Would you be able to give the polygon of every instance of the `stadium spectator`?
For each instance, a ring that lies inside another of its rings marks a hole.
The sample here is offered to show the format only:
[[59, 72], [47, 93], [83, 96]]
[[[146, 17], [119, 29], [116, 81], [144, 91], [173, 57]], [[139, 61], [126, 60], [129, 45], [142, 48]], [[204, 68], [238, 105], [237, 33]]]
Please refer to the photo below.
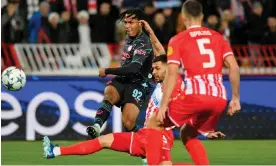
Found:
[[89, 15], [87, 11], [81, 11], [78, 13], [78, 17], [79, 23], [78, 30], [80, 46], [80, 54], [82, 55], [91, 54], [91, 49], [86, 49], [91, 47], [91, 37], [89, 23]]
[[238, 0], [231, 0], [231, 5], [230, 9], [231, 7], [231, 11], [233, 15], [233, 16], [237, 18], [237, 20], [243, 21], [245, 19], [244, 16], [245, 18], [244, 13], [244, 9], [242, 3], [244, 0], [236, 1]]
[[244, 1], [246, 2], [243, 2], [244, 9], [247, 22], [247, 29], [246, 33], [248, 36], [249, 44], [260, 44], [265, 31], [266, 25], [266, 19], [263, 14], [263, 7], [261, 3], [259, 2], [254, 2], [252, 7], [252, 11], [248, 1]]
[[221, 1], [215, 0], [198, 0], [202, 5], [203, 7], [204, 5], [203, 12], [203, 13], [205, 17], [204, 16], [204, 21], [208, 21], [207, 20], [210, 15], [216, 15], [218, 17], [220, 16], [219, 11], [220, 10], [219, 7], [219, 2]]
[[151, 27], [153, 24], [153, 20], [154, 14], [156, 10], [156, 8], [154, 6], [152, 1], [151, 1], [147, 3], [146, 3], [143, 9], [145, 15], [145, 19], [150, 25]]
[[68, 55], [65, 60], [67, 65], [73, 66], [78, 68], [81, 66], [90, 67], [94, 66], [94, 63], [90, 61], [89, 56], [90, 58], [92, 54], [91, 47], [90, 29], [89, 24], [89, 16], [88, 12], [83, 10], [84, 11], [80, 11], [77, 16], [78, 18], [79, 24], [78, 28], [79, 40], [79, 50], [76, 54], [78, 55], [70, 54]]
[[176, 15], [174, 13], [172, 8], [166, 7], [168, 8], [164, 8], [163, 11], [163, 13], [166, 19], [166, 22], [169, 26], [169, 28], [172, 32], [174, 36], [176, 32]]
[[222, 16], [221, 22], [220, 31], [228, 41], [232, 44], [247, 44], [247, 39], [244, 34], [244, 27], [245, 29], [244, 23], [237, 21], [240, 19], [235, 18], [233, 14], [230, 10], [224, 10]]
[[205, 27], [209, 28], [216, 31], [219, 31], [219, 21], [217, 16], [215, 15], [210, 15], [209, 17], [208, 15], [207, 21]]
[[19, 10], [19, 5], [20, 1], [18, 0], [8, 0], [8, 4], [2, 8], [1, 13], [2, 14], [1, 21], [1, 36], [2, 34], [1, 40], [6, 43], [18, 43], [22, 42], [24, 38], [25, 26], [25, 20], [22, 16], [24, 15], [20, 9]]
[[260, 2], [262, 4], [263, 8], [263, 14], [265, 18], [267, 18], [271, 16], [272, 16], [276, 17], [276, 1], [274, 0], [254, 0]]
[[115, 17], [111, 15], [111, 4], [105, 2], [100, 5], [99, 12], [100, 13], [93, 17], [92, 17], [91, 21], [92, 25], [92, 41], [95, 42], [114, 43], [115, 41], [115, 23], [118, 17]]
[[57, 12], [54, 12], [50, 13], [50, 14], [48, 18], [49, 24], [50, 22], [49, 31], [49, 38], [52, 44], [53, 43], [58, 43], [59, 41], [59, 36], [60, 28], [58, 22], [59, 24], [59, 18], [60, 20], [59, 14]]
[[173, 32], [168, 23], [166, 23], [165, 17], [163, 13], [161, 12], [159, 12], [154, 15], [154, 22], [153, 29], [155, 33], [155, 34], [161, 43], [164, 44], [168, 43], [170, 39], [173, 35]]
[[177, 17], [176, 29], [176, 33], [179, 33], [185, 30], [186, 28], [184, 24], [184, 22], [182, 18], [182, 14], [180, 12]]
[[[73, 43], [78, 42], [77, 21], [77, 17], [78, 11], [85, 10], [90, 16], [89, 22], [91, 33], [91, 39], [93, 42], [116, 43], [121, 43], [125, 35], [124, 28], [118, 24], [115, 23], [118, 18], [119, 10], [124, 10], [130, 7], [142, 7], [145, 13], [145, 20], [158, 31], [157, 35], [163, 44], [167, 44], [167, 37], [183, 31], [185, 29], [179, 7], [172, 8], [169, 6], [161, 6], [165, 9], [161, 9], [157, 4], [164, 1], [143, 0], [139, 1], [131, 0], [53, 0], [38, 0], [41, 2], [39, 11], [33, 14], [29, 21], [29, 28], [23, 25], [27, 23], [27, 17], [25, 11], [29, 11], [29, 17], [36, 10], [38, 6], [30, 0], [7, 0], [3, 3], [20, 1], [19, 5], [14, 13], [13, 18], [16, 16], [17, 19], [13, 19], [7, 14], [7, 10], [12, 10], [5, 5], [2, 11], [2, 41], [7, 43], [12, 42], [24, 42], [24, 38], [28, 38], [29, 43], [50, 42], [52, 32], [51, 26], [48, 20], [48, 15], [50, 11], [57, 12], [61, 15], [61, 23], [57, 26], [61, 29], [59, 34], [58, 41], [64, 43]], [[275, 2], [272, 0], [226, 0], [222, 1], [214, 0], [199, 0], [204, 7], [204, 25], [222, 33], [225, 37], [232, 45], [239, 44], [253, 44], [272, 43], [273, 35], [269, 36], [271, 40], [267, 38], [270, 31], [267, 24], [267, 16], [276, 17], [276, 11]], [[155, 13], [158, 7], [158, 12], [165, 14], [165, 22], [163, 26], [156, 26], [156, 23], [162, 23], [163, 17], [158, 13], [157, 17], [161, 18], [161, 20], [155, 21]], [[169, 33], [165, 35], [158, 35], [158, 33], [164, 31]], [[20, 16], [23, 21], [19, 21]], [[117, 6], [111, 5], [116, 3]], [[186, 0], [182, 0], [184, 3]]]
[[268, 25], [268, 29], [266, 31], [264, 35], [264, 39], [263, 44], [276, 44], [276, 17], [269, 17], [267, 21]]
[[40, 4], [40, 9], [39, 11], [34, 13], [31, 18], [29, 22], [29, 42], [32, 43], [38, 43], [39, 40], [43, 40], [38, 38], [40, 37], [41, 39], [43, 35], [44, 36], [46, 41], [49, 42], [49, 40], [46, 34], [49, 34], [49, 28], [50, 26], [48, 20], [48, 15], [50, 11], [50, 7], [48, 2], [45, 1]]
[[228, 41], [229, 44], [230, 42], [230, 33], [229, 22], [225, 21], [227, 20], [222, 20], [221, 23], [220, 30], [219, 30], [224, 38], [224, 39]]
[[61, 15], [60, 25], [59, 42], [60, 43], [77, 43], [78, 41], [78, 33], [77, 29], [78, 25], [77, 20], [71, 17], [71, 15], [69, 11], [63, 11]]

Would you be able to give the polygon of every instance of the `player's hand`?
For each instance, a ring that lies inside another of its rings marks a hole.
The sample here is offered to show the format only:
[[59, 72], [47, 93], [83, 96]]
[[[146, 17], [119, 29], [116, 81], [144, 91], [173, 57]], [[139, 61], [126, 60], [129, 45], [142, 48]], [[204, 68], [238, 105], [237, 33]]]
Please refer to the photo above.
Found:
[[157, 120], [159, 123], [160, 124], [164, 124], [164, 120], [166, 116], [167, 107], [166, 109], [166, 107], [164, 108], [160, 107], [160, 108], [157, 115]]
[[229, 104], [228, 109], [228, 110], [227, 114], [231, 116], [232, 116], [236, 113], [238, 113], [241, 109], [241, 107], [239, 99], [232, 99]]
[[106, 77], [105, 68], [101, 68], [99, 71], [99, 76], [102, 77]]
[[217, 132], [213, 132], [209, 133], [206, 137], [209, 139], [213, 139], [222, 138], [226, 137], [224, 136], [226, 135], [219, 131]]
[[148, 23], [148, 22], [144, 20], [142, 20], [138, 21], [140, 22], [147, 32], [151, 34], [152, 33], [154, 33], [152, 29]]

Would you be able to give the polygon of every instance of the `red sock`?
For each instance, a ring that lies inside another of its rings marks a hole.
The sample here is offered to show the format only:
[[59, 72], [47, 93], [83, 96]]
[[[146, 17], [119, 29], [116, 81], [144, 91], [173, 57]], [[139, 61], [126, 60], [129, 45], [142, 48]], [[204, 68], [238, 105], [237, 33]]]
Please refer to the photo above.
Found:
[[162, 133], [163, 132], [155, 129], [147, 129], [146, 139], [147, 141], [145, 148], [146, 152], [146, 156], [148, 164], [149, 165], [158, 165], [160, 164], [161, 154], [161, 150], [163, 142]]
[[198, 138], [193, 138], [188, 140], [185, 146], [186, 146], [186, 148], [190, 155], [194, 163], [194, 164], [199, 165], [209, 165], [208, 157], [207, 156], [206, 151], [203, 145], [199, 140]]
[[60, 147], [61, 155], [84, 155], [91, 154], [98, 151], [102, 149], [98, 138], [91, 140], [83, 142], [82, 142], [69, 146]]

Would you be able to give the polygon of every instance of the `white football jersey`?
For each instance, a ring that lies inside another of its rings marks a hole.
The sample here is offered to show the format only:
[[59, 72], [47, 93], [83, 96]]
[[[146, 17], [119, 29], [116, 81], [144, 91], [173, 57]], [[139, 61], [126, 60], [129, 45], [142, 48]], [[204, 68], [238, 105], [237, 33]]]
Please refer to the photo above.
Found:
[[160, 106], [161, 101], [163, 93], [162, 88], [162, 84], [160, 83], [159, 82], [156, 86], [156, 87], [154, 91], [151, 96], [150, 100], [149, 101], [148, 108], [147, 106], [145, 121], [146, 121], [157, 111]]

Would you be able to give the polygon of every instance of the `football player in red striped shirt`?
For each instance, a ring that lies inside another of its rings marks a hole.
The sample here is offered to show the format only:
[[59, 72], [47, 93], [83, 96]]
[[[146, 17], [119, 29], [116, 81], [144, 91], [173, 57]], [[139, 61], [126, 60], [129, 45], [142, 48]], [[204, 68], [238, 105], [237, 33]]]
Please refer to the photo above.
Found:
[[[173, 139], [174, 139], [172, 130], [171, 130], [174, 126], [167, 127], [166, 130], [161, 126], [152, 127], [151, 122], [149, 119], [157, 113], [162, 96], [162, 83], [164, 79], [166, 71], [167, 65], [167, 55], [160, 55], [155, 58], [153, 62], [153, 74], [158, 85], [156, 87], [150, 99], [149, 104], [146, 111], [145, 126], [137, 132], [132, 132], [112, 133], [105, 135], [99, 137], [92, 140], [81, 142], [73, 145], [67, 146], [61, 146], [61, 147], [53, 145], [47, 136], [44, 137], [43, 142], [44, 153], [44, 157], [49, 158], [55, 158], [56, 156], [75, 155], [83, 155], [92, 154], [106, 148], [122, 152], [126, 152], [133, 156], [145, 157], [158, 155], [160, 157], [154, 162], [158, 164], [168, 165], [172, 164], [171, 160], [171, 156], [170, 152], [173, 144]], [[174, 98], [179, 95], [183, 94], [183, 81], [179, 75], [177, 83], [175, 87], [175, 93], [171, 96]], [[153, 144], [157, 149], [148, 148], [147, 140], [155, 140]], [[221, 132], [215, 132], [213, 134], [217, 135]], [[153, 136], [148, 134], [149, 133], [155, 133]], [[161, 138], [160, 140], [156, 140], [156, 138]]]
[[[164, 84], [164, 92], [157, 118], [158, 123], [166, 126], [171, 123], [181, 128], [181, 136], [183, 143], [190, 154], [195, 164], [201, 164], [208, 165], [209, 163], [206, 152], [204, 147], [197, 138], [198, 131], [205, 135], [214, 131], [218, 119], [227, 106], [227, 96], [222, 77], [222, 69], [223, 65], [229, 68], [229, 76], [232, 88], [232, 99], [229, 105], [228, 114], [232, 115], [241, 109], [239, 88], [240, 86], [240, 79], [239, 68], [232, 51], [230, 47], [220, 34], [210, 29], [201, 26], [203, 17], [201, 4], [195, 0], [187, 0], [182, 7], [182, 14], [187, 30], [174, 36], [169, 43], [167, 55], [168, 57], [168, 69]], [[181, 99], [170, 101], [171, 96], [178, 76], [178, 72], [180, 64], [185, 68], [185, 88], [184, 92], [185, 96], [184, 100]]]

